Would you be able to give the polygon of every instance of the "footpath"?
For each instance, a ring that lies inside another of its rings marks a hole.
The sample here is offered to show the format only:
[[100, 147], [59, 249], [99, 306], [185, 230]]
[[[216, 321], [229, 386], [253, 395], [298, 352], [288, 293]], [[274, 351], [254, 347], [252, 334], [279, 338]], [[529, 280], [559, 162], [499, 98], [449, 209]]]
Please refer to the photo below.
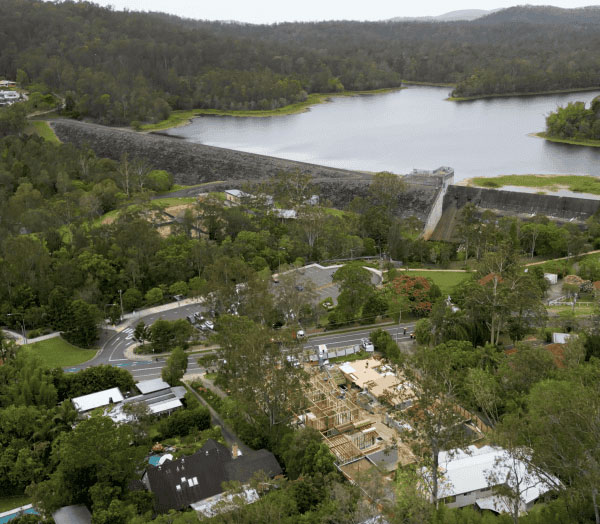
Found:
[[31, 344], [60, 336], [60, 332], [56, 332], [34, 338], [29, 338], [25, 339], [22, 334], [10, 330], [4, 329], [2, 331], [10, 338], [14, 340], [17, 345]]
[[[198, 399], [201, 404], [208, 408], [211, 415], [211, 421], [213, 425], [219, 425], [221, 428], [222, 434], [224, 438], [229, 445], [236, 444], [241, 451], [246, 454], [252, 450], [247, 445], [242, 442], [228, 425], [224, 422], [219, 413], [210, 406], [193, 388], [190, 384], [184, 382], [184, 384], [188, 390]], [[220, 390], [219, 391], [215, 390], [216, 386], [212, 385], [209, 385], [207, 380], [201, 377], [197, 380], [202, 383], [204, 387], [206, 387], [222, 398], [226, 395]]]
[[129, 327], [137, 320], [146, 316], [176, 309], [180, 307], [196, 304], [202, 304], [205, 300], [201, 297], [196, 298], [190, 298], [149, 308], [142, 309], [123, 315], [121, 322], [117, 325], [109, 325], [105, 326], [105, 329], [109, 329], [118, 332], [120, 332]]

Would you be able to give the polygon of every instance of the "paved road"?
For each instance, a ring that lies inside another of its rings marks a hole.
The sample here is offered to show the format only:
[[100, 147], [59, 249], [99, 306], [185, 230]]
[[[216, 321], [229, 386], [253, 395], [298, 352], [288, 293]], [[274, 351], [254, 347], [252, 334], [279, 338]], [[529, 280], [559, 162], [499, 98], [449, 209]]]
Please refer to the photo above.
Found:
[[[160, 318], [170, 320], [183, 318], [197, 311], [203, 311], [203, 307], [199, 304], [195, 303], [160, 312], [142, 316], [134, 320], [131, 325], [120, 331], [108, 336], [96, 356], [91, 360], [78, 366], [64, 368], [68, 372], [74, 372], [97, 365], [110, 365], [127, 369], [133, 376], [136, 381], [157, 378], [161, 376], [161, 371], [166, 362], [165, 358], [154, 358], [149, 355], [146, 360], [132, 361], [125, 357], [125, 350], [134, 343], [133, 337], [134, 327], [141, 320], [148, 326]], [[317, 349], [318, 345], [326, 344], [330, 350], [359, 344], [362, 338], [369, 337], [370, 332], [375, 328], [371, 327], [360, 330], [344, 333], [338, 333], [332, 332], [308, 338], [305, 345], [306, 349]], [[380, 328], [390, 333], [397, 342], [410, 341], [409, 335], [414, 328], [414, 323], [407, 323], [402, 325], [386, 326]], [[204, 369], [197, 364], [198, 355], [188, 356], [188, 373], [200, 373]], [[402, 333], [406, 327], [406, 336]]]
[[[165, 358], [154, 359], [149, 354], [147, 360], [139, 361], [132, 361], [125, 358], [124, 351], [134, 343], [133, 337], [134, 327], [139, 321], [143, 321], [147, 326], [159, 319], [173, 320], [183, 318], [197, 311], [203, 310], [200, 304], [190, 304], [166, 311], [138, 317], [129, 327], [115, 333], [106, 340], [97, 354], [93, 359], [78, 366], [65, 368], [66, 372], [75, 372], [90, 367], [100, 365], [111, 365], [124, 368], [131, 372], [135, 380], [146, 380], [160, 377], [162, 368], [165, 364]], [[189, 356], [188, 361], [188, 374], [202, 371], [197, 362], [197, 356]]]
[[[310, 337], [304, 347], [317, 350], [318, 345], [326, 344], [329, 349], [341, 348], [359, 344], [362, 338], [368, 338], [371, 332], [378, 328], [370, 327], [363, 330], [341, 333], [332, 332], [317, 336]], [[404, 324], [389, 326], [382, 326], [381, 329], [389, 333], [396, 342], [405, 342], [410, 340], [410, 334], [414, 329], [415, 323], [404, 323]], [[406, 335], [403, 333], [406, 328]]]

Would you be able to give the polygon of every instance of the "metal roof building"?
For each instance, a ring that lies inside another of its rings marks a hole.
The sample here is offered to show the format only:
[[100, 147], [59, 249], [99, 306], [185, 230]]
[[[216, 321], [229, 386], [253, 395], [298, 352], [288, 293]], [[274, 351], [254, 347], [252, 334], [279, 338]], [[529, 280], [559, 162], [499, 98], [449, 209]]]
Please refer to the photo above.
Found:
[[121, 402], [125, 399], [117, 387], [105, 390], [74, 398], [72, 400], [73, 405], [79, 413], [83, 413], [101, 407]]
[[144, 394], [150, 393], [170, 388], [170, 385], [160, 378], [148, 380], [137, 382], [136, 386], [141, 393]]
[[466, 451], [460, 450], [444, 451], [440, 453], [439, 462], [441, 473], [438, 496], [440, 500], [444, 499], [449, 508], [473, 505], [500, 513], [511, 511], [505, 499], [496, 494], [494, 487], [503, 484], [512, 487], [515, 482], [519, 482], [519, 488], [521, 492], [520, 512], [528, 511], [539, 497], [552, 489], [551, 485], [534, 472], [530, 471], [526, 464], [503, 448], [491, 446], [478, 447], [471, 445]]

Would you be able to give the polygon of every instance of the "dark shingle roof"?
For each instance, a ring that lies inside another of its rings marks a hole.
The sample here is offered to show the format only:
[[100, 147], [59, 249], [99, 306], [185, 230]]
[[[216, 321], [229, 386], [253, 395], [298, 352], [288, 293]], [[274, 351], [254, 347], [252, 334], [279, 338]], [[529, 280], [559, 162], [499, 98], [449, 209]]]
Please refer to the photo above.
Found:
[[156, 502], [155, 507], [158, 512], [166, 512], [172, 509], [181, 510], [194, 503], [222, 492], [222, 482], [235, 480], [243, 483], [248, 481], [256, 471], [262, 470], [271, 477], [281, 474], [282, 471], [273, 454], [266, 450], [261, 450], [233, 459], [229, 449], [210, 438], [203, 447], [193, 455], [184, 457], [175, 461], [168, 461], [157, 467], [149, 466], [146, 471], [151, 491], [154, 493]]

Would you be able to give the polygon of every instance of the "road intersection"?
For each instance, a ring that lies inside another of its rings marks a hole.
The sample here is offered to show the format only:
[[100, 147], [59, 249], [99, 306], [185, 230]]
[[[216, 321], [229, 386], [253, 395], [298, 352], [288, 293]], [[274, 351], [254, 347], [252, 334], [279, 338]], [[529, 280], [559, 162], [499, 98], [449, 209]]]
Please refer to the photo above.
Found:
[[[165, 357], [140, 356], [140, 360], [134, 360], [127, 358], [126, 351], [135, 342], [133, 337], [134, 327], [138, 322], [143, 321], [147, 326], [159, 319], [175, 320], [183, 318], [203, 309], [202, 305], [197, 303], [178, 304], [171, 308], [146, 314], [140, 312], [136, 315], [129, 318], [123, 326], [117, 327], [115, 332], [107, 338], [94, 358], [80, 365], [65, 368], [65, 372], [74, 372], [94, 366], [103, 365], [109, 365], [126, 369], [131, 373], [136, 381], [157, 378], [161, 376], [161, 371], [167, 361]], [[370, 326], [365, 328], [351, 331], [337, 332], [333, 331], [307, 337], [304, 348], [316, 351], [319, 345], [326, 344], [329, 349], [335, 349], [352, 346], [359, 344], [362, 338], [368, 338], [371, 332], [380, 326]], [[398, 343], [410, 341], [410, 334], [414, 329], [414, 323], [384, 325], [379, 327], [389, 333]], [[188, 374], [198, 374], [204, 371], [203, 367], [198, 364], [198, 353], [188, 355]]]

